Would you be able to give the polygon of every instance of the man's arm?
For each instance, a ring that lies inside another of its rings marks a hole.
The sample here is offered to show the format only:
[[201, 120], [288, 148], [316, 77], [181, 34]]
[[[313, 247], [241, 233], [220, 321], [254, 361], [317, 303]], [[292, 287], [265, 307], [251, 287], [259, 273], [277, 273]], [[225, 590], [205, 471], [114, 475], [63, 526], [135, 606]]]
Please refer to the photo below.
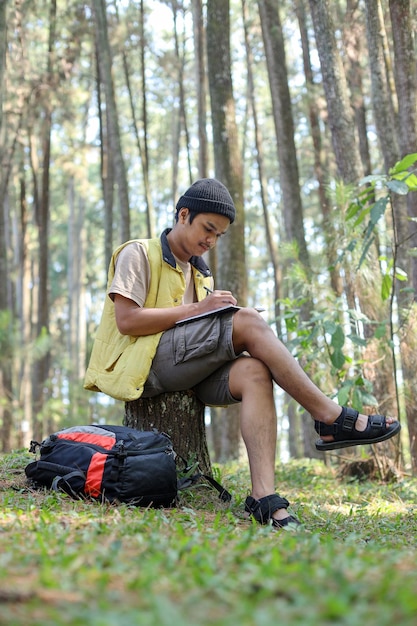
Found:
[[228, 304], [236, 305], [237, 301], [229, 291], [223, 291], [217, 290], [201, 301], [168, 308], [147, 308], [141, 307], [132, 300], [118, 294], [114, 294], [115, 317], [117, 326], [120, 333], [125, 335], [140, 336], [154, 334], [168, 329], [174, 326], [176, 322], [186, 318], [223, 307]]

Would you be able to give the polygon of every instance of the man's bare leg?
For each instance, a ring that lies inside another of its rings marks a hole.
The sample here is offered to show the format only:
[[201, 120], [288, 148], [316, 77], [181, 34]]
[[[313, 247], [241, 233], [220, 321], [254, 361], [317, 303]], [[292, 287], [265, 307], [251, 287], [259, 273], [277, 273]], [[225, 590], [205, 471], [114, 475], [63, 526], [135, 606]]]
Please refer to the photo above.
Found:
[[[327, 424], [332, 424], [341, 413], [341, 407], [335, 402], [324, 394], [310, 379], [299, 364], [258, 313], [252, 309], [241, 309], [233, 317], [233, 341], [236, 353], [246, 351], [253, 357], [263, 362], [269, 370], [275, 382], [311, 414], [312, 418]], [[354, 427], [359, 431], [364, 430], [368, 423], [368, 416], [360, 414]], [[321, 437], [325, 440], [331, 440], [333, 436]], [[387, 418], [387, 425], [392, 422], [392, 418]]]
[[[258, 499], [275, 493], [275, 468], [277, 433], [277, 420], [273, 392], [273, 384], [269, 370], [261, 361], [253, 358], [240, 358], [233, 363], [229, 376], [229, 385], [232, 395], [237, 399], [241, 399], [241, 431], [248, 455], [252, 486], [252, 497]], [[282, 519], [288, 517], [287, 509], [278, 509], [272, 516], [277, 519]]]
[[[277, 423], [272, 383], [272, 379], [310, 413], [313, 418], [326, 424], [332, 424], [340, 414], [342, 408], [322, 392], [310, 379], [298, 363], [257, 312], [249, 309], [243, 309], [234, 314], [233, 341], [236, 353], [247, 351], [253, 358], [241, 358], [234, 362], [230, 370], [229, 381], [230, 391], [234, 397], [241, 400], [241, 432], [247, 449], [250, 467], [252, 484], [252, 497], [258, 500], [275, 492], [275, 464], [277, 429]], [[369, 416], [360, 415], [354, 426], [360, 431], [366, 428]], [[288, 517], [287, 509], [279, 509], [272, 516], [279, 520]], [[322, 440], [332, 440], [333, 436], [326, 436]], [[387, 418], [387, 424], [392, 422], [392, 418]]]

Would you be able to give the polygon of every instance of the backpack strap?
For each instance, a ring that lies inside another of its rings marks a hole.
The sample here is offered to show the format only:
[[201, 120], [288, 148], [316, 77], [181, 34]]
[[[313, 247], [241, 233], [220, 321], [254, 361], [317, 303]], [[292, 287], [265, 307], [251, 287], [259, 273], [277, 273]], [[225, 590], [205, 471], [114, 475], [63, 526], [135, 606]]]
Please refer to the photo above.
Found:
[[74, 491], [71, 485], [71, 480], [75, 478], [85, 481], [85, 474], [78, 470], [74, 470], [62, 476], [56, 476], [52, 482], [51, 489], [55, 491], [63, 491], [75, 499], [81, 499], [80, 492]]
[[188, 488], [195, 484], [202, 478], [206, 480], [217, 490], [219, 494], [219, 498], [224, 502], [230, 502], [232, 498], [231, 494], [218, 482], [211, 476], [198, 472], [190, 476], [186, 476], [178, 479], [178, 489], [180, 490]]
[[177, 454], [177, 459], [179, 459], [183, 462], [185, 467], [181, 472], [182, 476], [178, 478], [178, 490], [186, 489], [197, 483], [202, 478], [208, 481], [212, 487], [213, 487], [218, 491], [220, 499], [224, 502], [230, 502], [232, 498], [231, 494], [217, 481], [209, 475], [201, 473], [197, 469], [199, 464], [198, 461], [194, 461], [194, 463], [188, 464], [186, 460], [181, 456]]
[[206, 479], [219, 493], [219, 498], [224, 502], [230, 502], [232, 498], [232, 496], [222, 485], [209, 475], [201, 474], [200, 476]]

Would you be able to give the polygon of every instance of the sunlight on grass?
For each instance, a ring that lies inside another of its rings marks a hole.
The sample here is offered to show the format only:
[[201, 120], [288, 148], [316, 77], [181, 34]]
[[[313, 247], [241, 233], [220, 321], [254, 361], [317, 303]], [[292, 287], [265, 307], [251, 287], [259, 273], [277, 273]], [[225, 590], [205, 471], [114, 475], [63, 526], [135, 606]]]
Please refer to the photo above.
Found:
[[219, 479], [234, 495], [231, 505], [222, 504], [215, 492], [204, 485], [182, 493], [178, 508], [160, 510], [100, 505], [86, 501], [74, 501], [60, 493], [28, 491], [23, 474], [26, 455], [8, 455], [0, 459], [1, 484], [0, 535], [0, 625], [51, 626], [66, 624], [85, 626], [134, 625], [203, 626], [207, 624], [260, 626], [276, 622], [287, 625], [321, 626], [329, 624], [385, 626], [394, 621], [402, 626], [414, 625], [417, 614], [415, 533], [417, 528], [416, 481], [410, 478], [391, 484], [337, 480], [335, 471], [316, 461], [296, 461], [277, 467], [277, 485], [305, 526], [298, 533], [276, 532], [243, 519], [242, 510], [249, 483], [247, 467], [236, 463], [215, 468]]

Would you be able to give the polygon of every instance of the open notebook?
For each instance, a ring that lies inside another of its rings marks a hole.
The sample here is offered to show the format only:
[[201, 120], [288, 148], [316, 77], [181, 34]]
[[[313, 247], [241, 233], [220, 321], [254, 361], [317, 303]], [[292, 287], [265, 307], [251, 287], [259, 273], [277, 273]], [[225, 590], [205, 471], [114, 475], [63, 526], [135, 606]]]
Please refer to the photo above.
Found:
[[[176, 325], [180, 325], [196, 320], [212, 316], [213, 315], [224, 313], [230, 311], [237, 311], [245, 307], [241, 307], [233, 305], [228, 305], [212, 310], [180, 320], [176, 322]], [[259, 312], [265, 311], [265, 309], [261, 307], [254, 307]]]

